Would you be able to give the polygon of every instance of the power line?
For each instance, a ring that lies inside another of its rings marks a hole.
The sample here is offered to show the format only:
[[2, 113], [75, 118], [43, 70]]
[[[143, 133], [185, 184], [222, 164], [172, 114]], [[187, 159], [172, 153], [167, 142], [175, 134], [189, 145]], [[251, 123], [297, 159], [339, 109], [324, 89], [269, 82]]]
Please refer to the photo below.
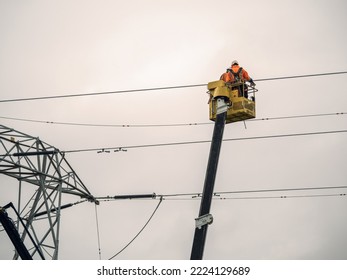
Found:
[[236, 191], [229, 191], [217, 192], [215, 193], [220, 195], [223, 194], [235, 194], [254, 193], [274, 192], [283, 192], [300, 191], [304, 191], [323, 190], [339, 189], [343, 189], [347, 188], [347, 186], [324, 186], [322, 187], [309, 187], [291, 188], [271, 189], [250, 190]]
[[259, 121], [276, 120], [291, 119], [302, 118], [317, 117], [339, 115], [346, 115], [347, 113], [345, 112], [339, 112], [335, 113], [326, 113], [316, 114], [298, 115], [291, 116], [273, 117], [269, 117], [252, 119], [246, 120], [247, 122], [250, 121]]
[[10, 120], [21, 121], [26, 122], [39, 123], [57, 125], [81, 126], [88, 127], [99, 127], [120, 128], [136, 128], [157, 127], [171, 127], [188, 126], [209, 125], [211, 124], [211, 122], [207, 123], [183, 123], [161, 124], [131, 124], [133, 125], [127, 124], [101, 124], [85, 123], [63, 122], [46, 121], [29, 119], [0, 116], [0, 118]]
[[[47, 121], [30, 119], [9, 117], [4, 116], [0, 116], [1, 119], [5, 119], [10, 120], [27, 122], [38, 123], [56, 125], [78, 126], [89, 127], [95, 127], [118, 128], [139, 128], [162, 127], [172, 127], [193, 126], [212, 125], [212, 122], [206, 122], [200, 123], [196, 122], [190, 123], [183, 123], [161, 124], [103, 124], [83, 123], [67, 122], [63, 122]], [[336, 113], [326, 113], [316, 114], [298, 115], [290, 116], [270, 117], [266, 117], [246, 120], [246, 122], [259, 121], [279, 120], [288, 119], [304, 118], [315, 117], [329, 116], [346, 115], [347, 112], [338, 112]]]
[[[292, 195], [272, 196], [256, 196], [236, 197], [213, 197], [214, 200], [250, 200], [271, 199], [281, 199], [302, 198], [309, 198], [330, 197], [342, 197], [347, 195], [346, 193], [336, 193], [332, 194], [321, 194], [301, 195]], [[189, 201], [196, 200], [196, 198], [184, 198], [186, 199], [178, 198], [170, 198], [164, 200], [168, 201], [166, 200], [175, 201]]]
[[95, 210], [96, 224], [97, 238], [98, 244], [98, 248], [99, 260], [101, 260], [101, 253], [100, 238], [99, 223], [98, 215], [97, 210], [97, 204], [93, 204], [95, 205]]
[[[240, 190], [230, 191], [226, 191], [214, 192], [215, 197], [216, 196], [228, 194], [239, 194], [260, 193], [279, 192], [283, 192], [304, 191], [308, 191], [327, 190], [346, 189], [347, 185], [345, 186], [333, 186], [311, 187], [304, 187], [292, 188], [270, 189]], [[196, 197], [201, 197], [202, 193], [179, 193], [175, 194], [163, 194], [159, 196], [165, 198], [179, 197], [188, 196], [193, 198]]]
[[[263, 189], [245, 190], [225, 191], [213, 192], [214, 199], [219, 200], [235, 200], [258, 199], [298, 198], [330, 197], [347, 196], [347, 193], [310, 194], [292, 195], [284, 194], [277, 196], [254, 196], [232, 197], [220, 197], [226, 195], [252, 194], [259, 193], [279, 193], [302, 192], [307, 192], [327, 190], [347, 189], [347, 185], [342, 185], [340, 186], [333, 186], [311, 187], [284, 188], [276, 189]], [[151, 199], [155, 199], [160, 198], [160, 200], [194, 200], [198, 199], [202, 197], [202, 193], [195, 192], [193, 193], [181, 193], [171, 194], [151, 195], [151, 197], [143, 198], [139, 197], [138, 199], [141, 200], [150, 198]], [[96, 197], [100, 201], [115, 201], [117, 196], [107, 196], [105, 197]]]
[[289, 195], [279, 196], [275, 196], [261, 197], [263, 196], [255, 197], [249, 197], [231, 198], [221, 198], [221, 200], [235, 200], [239, 199], [243, 200], [250, 199], [281, 199], [300, 198], [310, 198], [329, 197], [339, 197], [346, 196], [346, 193], [337, 193], [333, 194], [321, 194], [303, 195]]
[[114, 91], [97, 92], [76, 94], [64, 95], [46, 96], [38, 97], [20, 98], [12, 99], [0, 100], [0, 103], [10, 102], [29, 101], [43, 100], [52, 99], [69, 98], [80, 97], [91, 96], [102, 95], [119, 94], [124, 93], [143, 92], [165, 90], [177, 89], [186, 88], [199, 87], [206, 86], [206, 84], [196, 84], [194, 85], [170, 86], [164, 87], [145, 88], [139, 89], [118, 90]]
[[[103, 148], [99, 148], [79, 149], [62, 151], [62, 153], [70, 153], [91, 152], [108, 152], [114, 150], [115, 152], [124, 151], [135, 148], [147, 148], [156, 147], [171, 146], [184, 145], [197, 144], [210, 143], [212, 140], [201, 140], [199, 141], [173, 142], [171, 143], [162, 143], [142, 145], [123, 146]], [[304, 133], [284, 134], [275, 135], [257, 136], [249, 137], [233, 138], [225, 139], [222, 141], [239, 141], [248, 140], [265, 139], [274, 138], [293, 137], [304, 136], [317, 135], [330, 134], [343, 133], [347, 132], [347, 130], [336, 130], [332, 131], [308, 132]]]
[[[123, 90], [109, 91], [100, 92], [82, 93], [78, 94], [58, 95], [50, 96], [34, 97], [22, 98], [6, 99], [0, 100], [0, 103], [13, 102], [30, 101], [45, 100], [52, 99], [69, 98], [80, 97], [91, 96], [102, 95], [119, 94], [124, 93], [143, 92], [163, 90], [167, 90], [187, 88], [200, 87], [206, 86], [208, 84], [194, 84], [192, 85], [179, 85], [175, 86], [157, 87], [150, 88], [134, 89]], [[342, 71], [338, 72], [321, 73], [301, 75], [294, 75], [290, 76], [276, 77], [258, 79], [254, 79], [254, 81], [259, 82], [275, 80], [283, 80], [288, 79], [305, 78], [310, 77], [327, 76], [345, 74], [347, 74], [347, 71]]]
[[286, 76], [280, 77], [264, 78], [260, 79], [256, 79], [255, 81], [260, 82], [264, 81], [277, 80], [291, 79], [300, 78], [314, 77], [321, 76], [336, 75], [343, 74], [347, 74], [347, 71], [342, 71], [338, 72], [334, 72], [320, 73], [314, 74], [298, 75]]
[[[280, 192], [303, 191], [321, 190], [334, 189], [338, 189], [347, 188], [347, 186], [328, 186], [324, 187], [297, 188], [270, 189], [252, 190], [234, 191], [214, 192], [214, 200], [249, 200], [272, 199], [282, 199], [305, 198], [311, 198], [334, 197], [339, 197], [346, 196], [346, 193], [322, 194], [291, 195], [271, 196], [258, 196], [236, 197], [215, 197], [224, 194], [233, 194], [248, 193], [271, 192]], [[195, 195], [195, 198], [201, 197], [201, 193], [186, 193], [184, 194], [171, 194], [157, 195], [151, 196], [151, 199], [155, 199], [158, 197], [160, 198], [159, 202], [148, 220], [145, 224], [130, 242], [129, 242], [119, 251], [108, 259], [112, 260], [127, 248], [141, 233], [151, 220], [158, 209], [163, 200], [193, 200]], [[107, 201], [113, 200], [111, 195], [106, 197], [96, 199]], [[174, 197], [179, 197], [181, 196], [190, 196], [192, 197], [187, 199], [183, 199], [171, 198]]]
[[[71, 153], [92, 152], [105, 153], [109, 153], [113, 150], [115, 152], [125, 152], [129, 149], [140, 148], [149, 148], [156, 147], [173, 146], [184, 145], [199, 144], [210, 143], [212, 140], [201, 140], [197, 141], [193, 141], [177, 142], [165, 143], [149, 144], [139, 145], [125, 146], [109, 147], [95, 148], [79, 149], [59, 151], [64, 154]], [[301, 133], [287, 134], [271, 135], [259, 136], [247, 137], [233, 138], [223, 139], [224, 142], [231, 141], [236, 141], [253, 140], [262, 139], [277, 138], [292, 137], [307, 136], [318, 135], [329, 134], [346, 133], [347, 130], [337, 130], [333, 131], [329, 131], [311, 132]], [[5, 153], [2, 157], [7, 156]], [[10, 155], [14, 157], [14, 154]]]
[[[318, 194], [296, 195], [289, 195], [267, 196], [253, 196], [231, 197], [222, 197], [216, 193], [215, 192], [213, 199], [216, 200], [250, 200], [271, 199], [277, 199], [298, 198], [309, 198], [330, 197], [343, 197], [347, 196], [347, 193], [340, 193], [322, 194]], [[179, 195], [169, 195], [167, 198], [164, 194], [161, 200], [172, 201], [193, 201], [198, 199], [201, 198], [201, 194], [193, 196], [186, 198], [181, 198], [181, 196], [185, 196], [188, 194], [183, 194]], [[113, 199], [111, 198], [104, 198], [101, 200], [106, 201], [110, 201]], [[146, 200], [144, 199], [138, 199], [141, 200]]]

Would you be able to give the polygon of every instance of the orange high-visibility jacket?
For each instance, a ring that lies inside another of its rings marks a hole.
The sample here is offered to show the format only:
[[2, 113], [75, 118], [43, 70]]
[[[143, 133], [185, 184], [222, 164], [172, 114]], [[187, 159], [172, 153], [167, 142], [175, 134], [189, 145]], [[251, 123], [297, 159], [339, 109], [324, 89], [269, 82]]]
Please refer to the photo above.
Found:
[[[227, 71], [227, 72], [222, 74], [220, 78], [220, 80], [222, 80], [226, 82], [231, 82], [231, 83], [235, 81], [235, 77], [234, 76], [231, 72], [232, 71]], [[240, 77], [242, 81], [249, 81], [251, 80], [250, 76], [249, 76], [247, 71], [242, 68], [239, 74]], [[227, 69], [231, 69], [234, 73], [238, 73], [240, 66], [238, 65], [234, 65], [230, 68]]]

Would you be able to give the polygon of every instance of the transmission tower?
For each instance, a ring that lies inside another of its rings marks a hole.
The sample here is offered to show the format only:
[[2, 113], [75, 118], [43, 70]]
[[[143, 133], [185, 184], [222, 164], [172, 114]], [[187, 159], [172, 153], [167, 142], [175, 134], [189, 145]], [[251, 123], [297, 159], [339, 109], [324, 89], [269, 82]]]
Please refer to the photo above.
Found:
[[[14, 223], [18, 231], [22, 242], [26, 244], [33, 259], [58, 259], [60, 219], [61, 221], [61, 209], [74, 205], [73, 203], [63, 204], [63, 195], [70, 195], [80, 197], [81, 201], [89, 201], [98, 204], [98, 201], [94, 198], [67, 161], [63, 152], [35, 137], [23, 133], [2, 125], [0, 125], [0, 173], [9, 176], [18, 180], [18, 201], [13, 203], [15, 210], [18, 215]], [[19, 255], [16, 251], [12, 259], [18, 259]], [[28, 183], [32, 187], [26, 186]]]

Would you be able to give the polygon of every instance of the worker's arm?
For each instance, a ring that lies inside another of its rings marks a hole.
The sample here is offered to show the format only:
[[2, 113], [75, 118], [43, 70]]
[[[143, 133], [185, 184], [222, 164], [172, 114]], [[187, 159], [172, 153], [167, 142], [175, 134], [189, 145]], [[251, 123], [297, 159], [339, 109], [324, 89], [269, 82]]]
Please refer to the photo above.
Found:
[[251, 86], [255, 86], [255, 84], [252, 78], [251, 78], [246, 70], [243, 70], [242, 77], [243, 75], [243, 79], [249, 82], [250, 82]]
[[231, 76], [229, 72], [225, 72], [227, 73], [223, 73], [220, 78], [220, 80], [223, 80], [225, 82], [230, 82], [231, 80]]

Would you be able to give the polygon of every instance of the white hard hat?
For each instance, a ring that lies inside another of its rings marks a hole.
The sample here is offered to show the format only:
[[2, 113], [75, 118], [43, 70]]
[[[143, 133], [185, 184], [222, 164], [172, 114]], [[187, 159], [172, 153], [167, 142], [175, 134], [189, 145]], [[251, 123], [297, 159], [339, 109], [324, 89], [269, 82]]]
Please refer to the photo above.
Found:
[[237, 60], [233, 60], [231, 65], [237, 64], [238, 66], [239, 64]]

